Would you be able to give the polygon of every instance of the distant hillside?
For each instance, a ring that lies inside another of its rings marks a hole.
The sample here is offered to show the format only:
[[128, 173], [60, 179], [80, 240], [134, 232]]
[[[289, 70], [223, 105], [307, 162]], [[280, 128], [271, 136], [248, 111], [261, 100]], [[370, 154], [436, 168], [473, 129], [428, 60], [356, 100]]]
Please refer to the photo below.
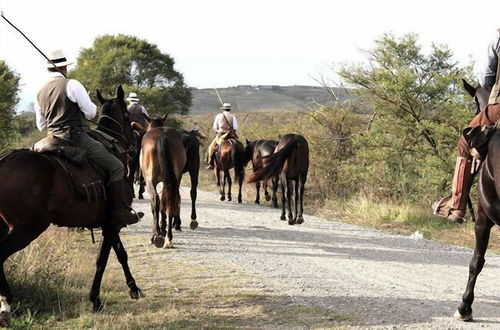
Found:
[[[235, 112], [271, 112], [288, 110], [303, 111], [314, 101], [321, 104], [328, 104], [331, 100], [331, 96], [323, 87], [307, 86], [275, 86], [261, 85], [256, 86], [242, 85], [234, 87], [217, 89], [224, 102], [230, 102]], [[193, 104], [190, 110], [190, 114], [200, 114], [204, 113], [217, 112], [220, 106], [217, 96], [214, 89], [193, 89]], [[345, 93], [340, 89], [336, 91], [341, 99], [346, 99]]]

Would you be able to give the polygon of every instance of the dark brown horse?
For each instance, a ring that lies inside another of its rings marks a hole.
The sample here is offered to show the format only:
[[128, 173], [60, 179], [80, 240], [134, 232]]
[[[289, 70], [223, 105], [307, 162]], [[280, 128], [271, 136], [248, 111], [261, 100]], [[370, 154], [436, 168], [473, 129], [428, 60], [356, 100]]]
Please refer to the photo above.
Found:
[[[309, 163], [309, 149], [307, 141], [303, 136], [296, 134], [288, 134], [281, 137], [275, 150], [274, 154], [270, 156], [266, 167], [261, 168], [249, 178], [248, 182], [251, 183], [271, 178], [274, 176], [279, 175], [280, 184], [282, 192], [282, 209], [281, 220], [285, 220], [285, 203], [288, 207], [288, 222], [291, 226], [296, 223], [300, 224], [304, 222], [303, 215], [303, 203], [304, 189], [307, 178]], [[295, 214], [292, 213], [291, 200], [292, 202], [292, 192], [294, 192], [294, 208]]]
[[[242, 187], [245, 174], [245, 170], [244, 169], [248, 161], [245, 156], [245, 152], [243, 144], [239, 141], [235, 139], [229, 139], [223, 141], [218, 147], [215, 155], [214, 172], [217, 186], [221, 195], [220, 200], [223, 201], [226, 199], [225, 186], [227, 182], [228, 185], [227, 200], [231, 202], [232, 198], [231, 193], [232, 181], [230, 173], [230, 169], [234, 168], [235, 180], [238, 180], [239, 187], [238, 194], [238, 203], [242, 203]], [[221, 170], [223, 175], [221, 184]]]
[[[153, 216], [153, 232], [152, 241], [157, 247], [172, 248], [173, 246], [172, 240], [173, 238], [172, 230], [174, 219], [180, 224], [180, 207], [181, 199], [179, 191], [180, 183], [182, 172], [186, 165], [186, 152], [180, 135], [175, 129], [163, 126], [166, 116], [162, 119], [155, 119], [150, 122], [146, 133], [143, 137], [140, 160], [141, 170], [145, 180], [147, 189], [151, 199], [151, 204]], [[156, 188], [161, 181], [162, 187], [161, 198], [158, 194]], [[166, 220], [168, 215], [168, 229]]]
[[[474, 300], [474, 289], [477, 277], [483, 268], [485, 261], [485, 255], [489, 240], [491, 230], [494, 225], [500, 225], [500, 134], [498, 129], [493, 135], [488, 145], [488, 152], [479, 173], [478, 186], [478, 196], [477, 215], [475, 223], [475, 230], [476, 242], [473, 256], [469, 266], [469, 276], [466, 289], [462, 297], [462, 301], [455, 314], [455, 318], [464, 321], [473, 321], [472, 308], [472, 304]], [[476, 88], [472, 87], [463, 79], [465, 89], [474, 99], [476, 109], [476, 113], [482, 110], [487, 106], [489, 95], [485, 89], [480, 86]], [[475, 141], [468, 141], [473, 146]]]
[[[250, 141], [246, 140], [246, 145], [245, 149], [246, 159], [250, 159], [252, 162], [253, 171], [254, 173], [259, 169], [267, 166], [269, 157], [273, 154], [278, 142], [274, 140], [260, 140]], [[268, 180], [263, 180], [263, 187], [266, 201], [272, 200], [272, 207], [278, 208], [277, 196], [276, 194], [278, 186], [278, 177], [276, 176], [271, 178], [272, 190], [272, 198], [268, 191]], [[260, 205], [260, 193], [261, 181], [256, 181], [256, 198], [255, 203]]]
[[[181, 174], [189, 173], [191, 185], [190, 193], [192, 204], [190, 228], [194, 230], [198, 227], [196, 209], [197, 189], [199, 177], [200, 161], [200, 157], [199, 153], [200, 145], [199, 138], [205, 138], [196, 130], [187, 131], [183, 130], [179, 130], [186, 153], [186, 165]], [[138, 175], [142, 178], [139, 181], [139, 199], [141, 199], [142, 193], [144, 190], [144, 179], [140, 170]], [[143, 135], [147, 130], [139, 123], [133, 121], [132, 126]], [[175, 218], [173, 226], [177, 230], [181, 230], [181, 225], [180, 218]], [[148, 121], [151, 122], [151, 121], [148, 117]]]
[[[137, 299], [141, 297], [141, 292], [131, 274], [127, 261], [127, 254], [120, 239], [119, 232], [109, 223], [109, 213], [104, 199], [90, 201], [76, 197], [67, 175], [58, 163], [52, 160], [48, 156], [25, 149], [20, 149], [7, 154], [0, 158], [0, 179], [2, 186], [0, 193], [0, 226], [4, 234], [0, 241], [0, 281], [1, 321], [5, 326], [10, 316], [10, 306], [13, 296], [8, 286], [3, 267], [5, 260], [14, 253], [26, 247], [52, 224], [59, 226], [72, 227], [102, 228], [102, 238], [96, 265], [96, 271], [90, 293], [90, 299], [93, 304], [93, 312], [102, 311], [102, 306], [99, 296], [101, 282], [111, 248], [113, 248], [123, 268], [131, 297]], [[116, 99], [106, 100], [98, 93], [99, 100], [102, 104], [98, 127], [116, 138], [125, 149], [129, 149], [132, 134], [126, 113], [123, 89], [119, 86]]]

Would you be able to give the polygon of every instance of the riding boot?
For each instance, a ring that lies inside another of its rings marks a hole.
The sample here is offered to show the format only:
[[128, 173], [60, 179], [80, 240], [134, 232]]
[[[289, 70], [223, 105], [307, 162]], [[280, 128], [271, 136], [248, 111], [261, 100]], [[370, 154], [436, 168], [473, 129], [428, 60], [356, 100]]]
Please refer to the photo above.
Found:
[[138, 222], [140, 218], [137, 214], [131, 212], [131, 207], [125, 202], [126, 190], [126, 185], [124, 181], [120, 180], [109, 184], [109, 197], [111, 209], [111, 223], [116, 229], [120, 229], [129, 225], [134, 224]]
[[458, 156], [456, 163], [452, 186], [452, 195], [444, 198], [433, 205], [434, 210], [434, 214], [444, 217], [453, 222], [462, 223], [467, 220], [464, 218], [466, 211], [466, 207], [469, 196], [469, 194], [473, 181], [474, 176], [471, 171], [472, 165], [472, 160], [466, 157], [462, 157]]

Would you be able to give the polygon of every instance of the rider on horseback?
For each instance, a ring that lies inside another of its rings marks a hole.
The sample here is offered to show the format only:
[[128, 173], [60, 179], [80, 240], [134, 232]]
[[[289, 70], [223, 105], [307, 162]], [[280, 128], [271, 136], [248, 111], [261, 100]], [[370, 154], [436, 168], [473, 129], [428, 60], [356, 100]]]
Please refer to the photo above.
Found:
[[50, 58], [54, 64], [48, 63], [47, 68], [51, 77], [39, 90], [35, 104], [36, 123], [39, 130], [47, 129], [50, 136], [62, 139], [74, 146], [84, 149], [88, 159], [103, 169], [107, 174], [109, 185], [109, 195], [112, 211], [111, 224], [118, 229], [130, 224], [138, 222], [139, 218], [131, 212], [130, 205], [125, 204], [126, 185], [124, 181], [124, 167], [121, 161], [113, 155], [100, 143], [91, 138], [87, 133], [90, 129], [87, 121], [93, 118], [96, 114], [96, 105], [91, 101], [87, 92], [81, 83], [76, 80], [64, 78], [67, 73], [67, 65], [73, 64], [66, 59], [61, 50], [53, 51]]
[[140, 100], [135, 92], [131, 92], [127, 98], [126, 100], [130, 103], [127, 109], [130, 115], [129, 118], [130, 122], [136, 122], [140, 123], [143, 127], [147, 127], [148, 123], [147, 124], [147, 119], [149, 119], [149, 116], [145, 108], [142, 104], [139, 104], [139, 100]]
[[207, 160], [208, 165], [207, 169], [213, 169], [214, 167], [215, 152], [218, 145], [223, 141], [227, 139], [234, 138], [238, 137], [236, 133], [238, 129], [238, 125], [236, 119], [234, 115], [230, 113], [231, 109], [231, 103], [224, 103], [221, 108], [223, 112], [217, 115], [213, 123], [213, 129], [215, 130], [216, 134], [208, 149]]
[[[444, 217], [453, 222], [461, 223], [465, 221], [465, 215], [466, 207], [476, 168], [472, 166], [473, 155], [471, 153], [471, 148], [463, 135], [459, 138], [458, 147], [458, 155], [455, 167], [452, 186], [452, 195], [444, 198], [433, 204], [434, 214]], [[500, 29], [498, 29], [493, 39], [488, 48], [488, 62], [480, 85], [488, 91], [491, 91], [488, 104], [468, 125], [469, 128], [473, 128], [488, 125], [495, 125], [500, 118], [500, 73], [500, 63], [499, 59], [500, 51]]]

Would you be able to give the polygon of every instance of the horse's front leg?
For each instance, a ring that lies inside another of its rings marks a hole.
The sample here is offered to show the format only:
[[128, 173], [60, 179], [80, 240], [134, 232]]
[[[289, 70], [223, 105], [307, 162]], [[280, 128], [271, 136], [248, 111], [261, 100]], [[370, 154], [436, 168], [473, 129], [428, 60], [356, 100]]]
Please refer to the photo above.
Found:
[[145, 184], [144, 179], [142, 175], [142, 173], [140, 173], [139, 176], [139, 186], [138, 199], [144, 199], [144, 197], [143, 195], [145, 191]]
[[96, 270], [90, 293], [90, 300], [93, 305], [93, 311], [94, 313], [103, 311], [103, 306], [99, 297], [100, 293], [100, 288], [103, 274], [105, 270], [109, 256], [112, 245], [114, 244], [117, 237], [118, 233], [114, 228], [103, 227], [102, 232], [102, 239], [96, 263]]
[[242, 190], [244, 174], [244, 171], [243, 171], [237, 174], [238, 181], [238, 203], [242, 203]]
[[263, 186], [265, 196], [265, 200], [268, 201], [272, 200], [271, 199], [271, 197], [268, 190], [268, 183], [269, 179], [266, 179], [265, 181], [264, 179]]
[[138, 299], [144, 297], [143, 293], [140, 289], [136, 284], [135, 280], [133, 277], [128, 264], [128, 256], [126, 251], [118, 233], [117, 237], [112, 246], [114, 250], [118, 260], [122, 267], [126, 278], [126, 283], [129, 288], [129, 293], [132, 299]]
[[197, 228], [198, 226], [196, 210], [196, 206], [197, 192], [198, 181], [199, 169], [194, 169], [189, 171], [191, 183], [191, 187], [190, 194], [192, 205], [191, 219], [190, 228], [193, 230]]
[[473, 319], [471, 306], [474, 300], [474, 289], [477, 277], [481, 271], [485, 262], [485, 254], [488, 245], [491, 229], [494, 225], [492, 221], [488, 219], [480, 205], [478, 206], [478, 217], [475, 223], [475, 229], [476, 243], [473, 256], [469, 266], [469, 276], [466, 289], [462, 297], [462, 302], [459, 306], [454, 316], [461, 321], [472, 321]]

